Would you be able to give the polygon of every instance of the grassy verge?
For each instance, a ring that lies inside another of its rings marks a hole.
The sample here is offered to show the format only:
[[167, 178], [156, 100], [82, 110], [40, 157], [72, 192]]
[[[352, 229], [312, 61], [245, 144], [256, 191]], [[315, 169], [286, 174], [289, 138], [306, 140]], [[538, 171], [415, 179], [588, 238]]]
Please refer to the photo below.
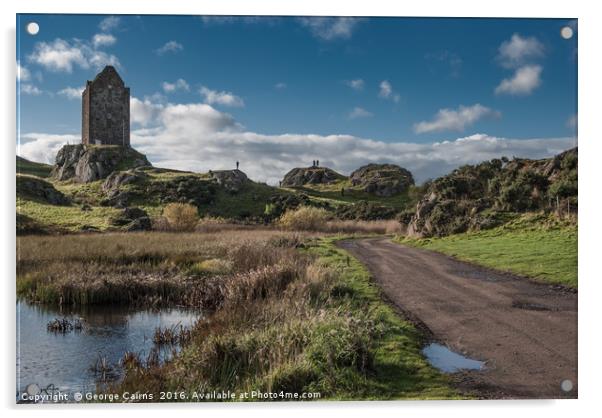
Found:
[[544, 281], [577, 288], [577, 227], [574, 223], [556, 220], [538, 215], [527, 215], [500, 227], [489, 230], [452, 235], [440, 238], [416, 239], [402, 237], [396, 238], [397, 242], [440, 252], [471, 262], [495, 269], [519, 274]]
[[288, 264], [286, 276], [265, 270], [231, 278], [226, 285], [225, 299], [215, 313], [198, 322], [192, 331], [190, 341], [173, 361], [162, 365], [135, 361], [116, 391], [157, 393], [163, 391], [185, 394], [180, 400], [194, 400], [194, 394], [227, 391], [235, 393], [320, 393], [319, 399], [443, 399], [458, 398], [459, 394], [450, 387], [448, 378], [433, 369], [420, 354], [421, 336], [411, 324], [401, 319], [380, 297], [379, 291], [370, 281], [369, 274], [360, 263], [334, 246], [334, 240], [325, 238], [314, 242], [291, 258], [281, 258], [277, 264], [281, 269]]

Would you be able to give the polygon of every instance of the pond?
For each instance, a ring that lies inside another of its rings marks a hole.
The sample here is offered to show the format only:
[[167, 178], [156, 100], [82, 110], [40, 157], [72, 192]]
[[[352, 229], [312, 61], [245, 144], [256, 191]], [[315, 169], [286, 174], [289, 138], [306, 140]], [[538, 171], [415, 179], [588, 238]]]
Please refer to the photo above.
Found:
[[[110, 306], [93, 306], [80, 309], [51, 307], [31, 304], [21, 301], [17, 301], [17, 397], [29, 384], [34, 384], [43, 389], [48, 387], [68, 393], [83, 392], [94, 392], [99, 381], [98, 373], [91, 369], [100, 359], [114, 368], [111, 379], [118, 379], [122, 374], [122, 369], [118, 365], [125, 352], [138, 353], [144, 360], [154, 347], [153, 338], [156, 327], [169, 328], [182, 326], [190, 328], [199, 316], [198, 311], [179, 309], [144, 310]], [[79, 319], [84, 326], [81, 330], [71, 330], [65, 333], [48, 331], [47, 324], [57, 318], [73, 320]], [[171, 356], [178, 347], [167, 346], [158, 351], [161, 362]]]

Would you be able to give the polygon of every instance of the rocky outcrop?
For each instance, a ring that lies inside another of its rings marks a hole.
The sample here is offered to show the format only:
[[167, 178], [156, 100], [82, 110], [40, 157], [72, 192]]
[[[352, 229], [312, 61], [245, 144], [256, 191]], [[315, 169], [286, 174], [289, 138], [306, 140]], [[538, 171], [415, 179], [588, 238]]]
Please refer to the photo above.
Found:
[[110, 224], [117, 227], [126, 232], [150, 230], [152, 228], [152, 224], [147, 212], [139, 208], [126, 208], [122, 210], [120, 214], [110, 219]]
[[341, 205], [335, 210], [335, 215], [338, 219], [347, 220], [361, 220], [365, 221], [391, 219], [395, 218], [398, 213], [398, 209], [380, 205], [374, 202], [360, 201], [359, 202], [347, 205]]
[[85, 183], [99, 180], [105, 178], [115, 171], [144, 166], [150, 166], [150, 163], [144, 155], [129, 147], [113, 146], [88, 146], [81, 144], [76, 145], [66, 145], [61, 148], [57, 154], [55, 163], [51, 175], [53, 178], [61, 181], [73, 179], [77, 182]]
[[68, 205], [70, 202], [68, 198], [61, 192], [56, 189], [52, 184], [38, 177], [23, 175], [17, 175], [16, 180], [16, 186], [17, 196], [24, 198], [54, 205]]
[[578, 157], [576, 148], [549, 159], [536, 160], [518, 159], [496, 159], [476, 165], [468, 165], [458, 168], [448, 175], [435, 179], [428, 187], [424, 197], [417, 205], [416, 210], [409, 223], [407, 231], [409, 235], [421, 237], [441, 236], [473, 230], [489, 229], [506, 222], [513, 214], [530, 211], [542, 210], [546, 211], [560, 208], [577, 208], [577, 173]]
[[346, 177], [327, 167], [314, 167], [302, 168], [294, 168], [285, 175], [281, 183], [281, 187], [301, 187], [305, 185], [326, 184], [337, 182], [337, 181], [346, 179]]
[[217, 190], [215, 182], [203, 179], [196, 175], [182, 175], [169, 180], [150, 183], [146, 189], [146, 197], [156, 199], [160, 204], [175, 203], [186, 203], [198, 206], [205, 204], [213, 203]]
[[350, 179], [353, 186], [358, 187], [371, 194], [382, 197], [389, 197], [404, 192], [412, 185], [414, 185], [414, 180], [411, 172], [399, 166], [391, 164], [369, 164], [363, 166], [351, 173]]
[[233, 170], [227, 170], [211, 171], [210, 174], [211, 178], [219, 185], [225, 188], [227, 191], [235, 193], [240, 191], [246, 182], [247, 183], [249, 181], [245, 173], [237, 169]]

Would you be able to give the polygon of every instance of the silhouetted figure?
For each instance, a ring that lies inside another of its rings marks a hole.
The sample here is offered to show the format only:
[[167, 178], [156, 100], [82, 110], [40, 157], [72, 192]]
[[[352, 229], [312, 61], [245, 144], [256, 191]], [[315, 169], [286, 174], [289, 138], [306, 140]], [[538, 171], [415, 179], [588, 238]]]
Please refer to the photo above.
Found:
[[316, 160], [316, 166], [319, 167], [319, 160]]
[[345, 190], [343, 186], [341, 189], [341, 196], [344, 196]]
[[236, 168], [238, 171], [239, 167], [239, 161], [236, 161]]
[[314, 160], [312, 160], [312, 167], [315, 167], [316, 165], [316, 161]]

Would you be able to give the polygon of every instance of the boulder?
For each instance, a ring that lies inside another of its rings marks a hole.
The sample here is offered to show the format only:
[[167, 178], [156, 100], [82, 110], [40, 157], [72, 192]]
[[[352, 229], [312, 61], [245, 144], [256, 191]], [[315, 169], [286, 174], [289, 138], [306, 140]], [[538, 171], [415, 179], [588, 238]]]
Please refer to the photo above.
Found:
[[51, 176], [56, 179], [61, 181], [73, 179], [77, 182], [86, 183], [102, 179], [107, 177], [115, 171], [144, 166], [150, 166], [150, 164], [144, 155], [129, 147], [113, 146], [94, 146], [79, 144], [75, 145], [66, 145], [61, 148], [57, 154], [55, 164], [52, 171]]
[[390, 164], [370, 164], [363, 166], [351, 173], [350, 179], [353, 186], [359, 187], [368, 193], [381, 197], [389, 197], [404, 192], [412, 185], [414, 185], [414, 180], [411, 172], [406, 169], [396, 165]]
[[54, 205], [66, 205], [70, 204], [70, 200], [61, 192], [55, 188], [52, 184], [38, 177], [25, 175], [17, 175], [16, 180], [16, 186], [17, 196]]
[[227, 170], [211, 171], [210, 174], [211, 178], [219, 185], [223, 187], [227, 190], [235, 193], [241, 190], [244, 184], [248, 182], [248, 179], [245, 173], [237, 169], [233, 170]]
[[281, 187], [301, 187], [305, 185], [328, 184], [336, 182], [340, 180], [345, 180], [346, 177], [327, 167], [319, 167], [311, 166], [313, 167], [301, 168], [295, 168], [289, 171], [284, 177], [281, 183]]
[[135, 231], [150, 230], [152, 227], [151, 221], [146, 211], [139, 208], [133, 207], [131, 208], [124, 208], [120, 214], [110, 219], [110, 224], [120, 228], [125, 231]]

